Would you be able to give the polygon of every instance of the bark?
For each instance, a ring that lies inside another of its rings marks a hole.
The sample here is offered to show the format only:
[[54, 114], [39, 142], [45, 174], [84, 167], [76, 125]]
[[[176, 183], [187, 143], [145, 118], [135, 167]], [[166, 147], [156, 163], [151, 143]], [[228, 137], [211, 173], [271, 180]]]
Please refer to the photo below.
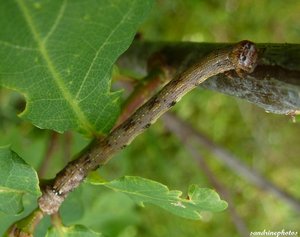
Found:
[[[289, 114], [294, 115], [300, 113], [300, 44], [257, 44], [260, 51], [259, 63], [254, 72], [242, 78], [234, 72], [224, 74], [220, 74], [211, 78], [199, 86], [220, 92], [229, 95], [244, 99], [261, 107], [268, 112], [279, 114]], [[224, 47], [227, 44], [201, 43], [189, 43], [185, 42], [173, 43], [169, 43], [145, 42], [137, 41], [122, 55], [117, 64], [121, 69], [130, 70], [139, 76], [145, 76], [147, 73], [147, 68], [152, 67], [159, 62], [163, 68], [165, 68], [171, 76], [185, 69], [197, 60], [215, 49]]]

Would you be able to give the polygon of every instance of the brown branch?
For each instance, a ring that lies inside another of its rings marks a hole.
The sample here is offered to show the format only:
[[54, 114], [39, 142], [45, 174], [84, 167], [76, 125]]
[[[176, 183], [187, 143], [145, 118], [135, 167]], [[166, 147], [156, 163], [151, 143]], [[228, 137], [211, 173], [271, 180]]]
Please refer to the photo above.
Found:
[[43, 212], [41, 210], [37, 209], [32, 212], [32, 213], [13, 224], [9, 228], [7, 231], [6, 235], [10, 237], [32, 237], [35, 230], [37, 226], [40, 222], [44, 216]]
[[[228, 207], [231, 218], [236, 228], [240, 235], [241, 236], [245, 237], [249, 237], [249, 232], [244, 221], [238, 213], [235, 208], [234, 202], [232, 197], [226, 187], [221, 181], [217, 179], [207, 164], [205, 160], [196, 148], [183, 136], [182, 135], [184, 134], [174, 134], [177, 135], [186, 148], [199, 165], [200, 168], [208, 178], [209, 182], [213, 185], [222, 198], [228, 202]], [[165, 122], [168, 122], [167, 119], [164, 119]], [[172, 131], [170, 127], [168, 128]]]
[[63, 155], [65, 156], [63, 156], [65, 163], [68, 163], [71, 159], [71, 152], [72, 140], [73, 136], [72, 138], [72, 133], [70, 132], [66, 132], [63, 136], [64, 140], [63, 141]]
[[[245, 80], [232, 73], [229, 79], [225, 74], [219, 74], [204, 82], [201, 86], [210, 89], [218, 91], [222, 93], [241, 98], [253, 103], [272, 113], [283, 114], [299, 114], [300, 110], [300, 44], [258, 44], [261, 53], [257, 68], [253, 74]], [[181, 67], [182, 62], [186, 62], [187, 66], [193, 64], [193, 62], [207, 53], [227, 44], [201, 43], [190, 43], [186, 42], [174, 43], [141, 42], [137, 40], [118, 61], [119, 67], [132, 70], [144, 77], [147, 73], [147, 61], [150, 56], [154, 54], [160, 54], [169, 70], [171, 74]]]
[[44, 157], [44, 158], [42, 161], [38, 170], [38, 175], [41, 179], [42, 178], [44, 177], [48, 167], [51, 159], [58, 145], [58, 140], [59, 134], [55, 132], [51, 132], [50, 138], [49, 139]]
[[42, 211], [47, 214], [52, 214], [58, 211], [61, 204], [70, 192], [80, 184], [91, 170], [95, 170], [100, 165], [104, 165], [110, 160], [112, 155], [125, 147], [138, 135], [146, 129], [186, 94], [207, 79], [217, 74], [226, 72], [230, 70], [235, 70], [239, 73], [249, 73], [253, 71], [256, 65], [257, 55], [257, 50], [254, 44], [248, 41], [243, 41], [236, 45], [222, 49], [214, 51], [210, 54], [202, 58], [196, 63], [184, 71], [171, 81], [157, 94], [148, 101], [123, 123], [112, 131], [107, 137], [95, 141], [82, 152], [79, 158], [68, 164], [62, 171], [58, 173], [51, 185], [47, 185], [43, 190], [43, 194], [39, 200], [39, 206]]
[[215, 155], [216, 159], [222, 162], [229, 168], [241, 177], [260, 188], [273, 194], [278, 198], [286, 203], [291, 206], [294, 211], [300, 212], [300, 200], [291, 195], [274, 184], [266, 179], [260, 174], [256, 171], [248, 167], [232, 154], [221, 147], [217, 145], [204, 135], [198, 131], [196, 131], [190, 126], [186, 123], [175, 116], [169, 113], [168, 113], [163, 116], [163, 118], [165, 121], [165, 125], [169, 128], [175, 133], [188, 138], [193, 139], [206, 148]]
[[122, 111], [114, 128], [118, 127], [118, 126], [131, 116], [136, 110], [138, 108], [148, 100], [151, 96], [157, 92], [157, 88], [158, 88], [166, 81], [165, 77], [163, 73], [158, 72], [153, 74], [153, 73], [149, 74], [142, 82], [137, 85], [133, 92], [126, 101], [123, 106], [123, 107]]

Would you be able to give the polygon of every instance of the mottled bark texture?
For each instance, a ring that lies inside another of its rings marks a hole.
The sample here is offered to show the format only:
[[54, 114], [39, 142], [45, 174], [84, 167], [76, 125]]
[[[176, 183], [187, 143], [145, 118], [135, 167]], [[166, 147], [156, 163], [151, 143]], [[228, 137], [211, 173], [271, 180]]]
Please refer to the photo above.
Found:
[[[221, 74], [214, 76], [199, 86], [210, 89], [226, 94], [244, 99], [257, 105], [269, 112], [279, 114], [290, 114], [292, 115], [300, 113], [300, 44], [256, 44], [260, 51], [258, 66], [253, 73], [246, 75], [242, 78], [232, 71], [231, 73]], [[182, 71], [208, 53], [216, 49], [221, 48], [229, 44], [199, 43], [191, 43], [183, 42], [175, 43], [139, 42], [135, 42], [119, 60], [118, 64], [120, 68], [133, 70], [138, 75], [145, 76], [147, 72], [147, 66], [157, 62], [161, 63], [163, 67], [167, 69], [171, 76], [177, 72]]]

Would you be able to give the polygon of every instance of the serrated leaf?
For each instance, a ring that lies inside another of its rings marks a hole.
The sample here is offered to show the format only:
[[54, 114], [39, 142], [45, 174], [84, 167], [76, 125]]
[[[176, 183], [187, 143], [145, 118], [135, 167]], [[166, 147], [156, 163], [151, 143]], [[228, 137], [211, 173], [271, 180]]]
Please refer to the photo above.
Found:
[[105, 182], [101, 179], [98, 180], [94, 175], [92, 178], [87, 180], [92, 184], [99, 185], [103, 185], [116, 191], [125, 193], [131, 197], [136, 202], [140, 204], [149, 203], [160, 207], [174, 214], [185, 218], [197, 220], [201, 219], [201, 211], [208, 211], [217, 212], [226, 209], [227, 203], [220, 199], [219, 195], [213, 190], [205, 188], [200, 188], [196, 185], [191, 185], [189, 188], [187, 198], [181, 198], [182, 192], [177, 190], [169, 190], [168, 187], [155, 181], [139, 177], [128, 176], [108, 182]]
[[22, 200], [23, 194], [30, 194], [38, 197], [40, 194], [39, 183], [37, 174], [33, 168], [27, 164], [15, 153], [6, 147], [0, 147], [0, 211], [11, 215], [19, 213], [23, 210]]
[[103, 0], [99, 1], [93, 0], [32, 1], [18, 0], [14, 1], [0, 0], [0, 84], [6, 87], [17, 90], [25, 96], [27, 104], [21, 116], [29, 120], [38, 127], [51, 129], [61, 132], [72, 129], [88, 135], [102, 134], [110, 130], [119, 112], [119, 93], [110, 93], [111, 69], [118, 56], [129, 47], [138, 26], [149, 10], [152, 0]]
[[46, 237], [62, 237], [60, 236], [69, 237], [83, 237], [81, 236], [88, 237], [99, 237], [103, 236], [102, 234], [95, 232], [89, 229], [84, 226], [80, 225], [73, 225], [75, 226], [65, 227], [62, 226], [58, 228], [53, 227], [49, 229], [46, 235]]

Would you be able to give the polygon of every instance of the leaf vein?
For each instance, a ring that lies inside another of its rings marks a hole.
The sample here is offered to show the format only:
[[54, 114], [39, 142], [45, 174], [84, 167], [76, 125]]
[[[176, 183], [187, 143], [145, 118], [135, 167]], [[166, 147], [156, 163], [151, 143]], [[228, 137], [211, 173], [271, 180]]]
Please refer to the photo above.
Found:
[[75, 97], [76, 99], [79, 97], [82, 90], [87, 79], [88, 78], [91, 71], [94, 66], [95, 62], [98, 57], [98, 56], [100, 53], [108, 43], [110, 39], [114, 34], [118, 28], [122, 25], [129, 14], [131, 12], [133, 7], [131, 5], [131, 7], [123, 16], [121, 20], [110, 33], [103, 43], [101, 44], [94, 57], [91, 64], [90, 65], [84, 78], [77, 93]]
[[38, 51], [38, 49], [34, 48], [32, 48], [24, 46], [13, 44], [12, 43], [1, 40], [0, 39], [0, 44], [5, 45], [3, 46], [14, 48], [18, 50], [34, 51]]
[[20, 9], [23, 14], [26, 21], [35, 41], [37, 43], [39, 51], [45, 62], [47, 66], [48, 70], [52, 76], [58, 88], [72, 109], [73, 111], [77, 116], [79, 121], [82, 128], [92, 133], [94, 131], [93, 127], [90, 123], [85, 116], [85, 115], [74, 99], [69, 91], [66, 87], [61, 76], [57, 71], [49, 55], [44, 43], [43, 42], [34, 24], [34, 20], [33, 20], [27, 7], [23, 0], [17, 0]]
[[22, 193], [24, 192], [19, 190], [6, 187], [0, 186], [0, 193], [13, 193], [11, 192], [18, 193]]
[[46, 36], [44, 37], [43, 42], [43, 43], [47, 43], [46, 42], [51, 36], [56, 29], [63, 15], [66, 8], [67, 2], [67, 0], [64, 0], [64, 1], [60, 8], [56, 18], [52, 26]]

